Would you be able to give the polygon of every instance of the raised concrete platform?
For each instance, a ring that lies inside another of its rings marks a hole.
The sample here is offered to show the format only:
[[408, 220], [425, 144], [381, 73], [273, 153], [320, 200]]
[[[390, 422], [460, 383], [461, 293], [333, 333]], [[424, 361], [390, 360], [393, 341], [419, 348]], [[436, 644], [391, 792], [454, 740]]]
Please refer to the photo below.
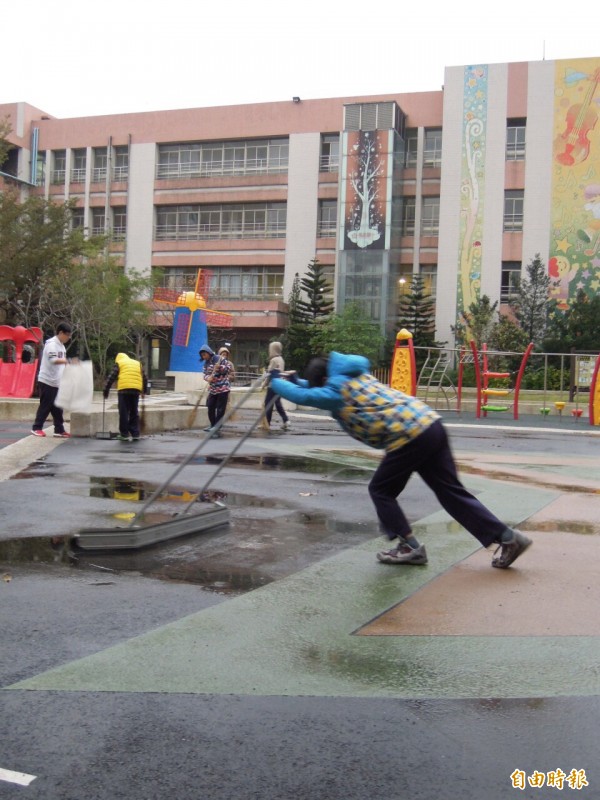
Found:
[[[205, 428], [209, 424], [205, 394], [201, 398], [195, 413], [193, 412], [201, 390], [190, 390], [183, 393], [167, 392], [148, 395], [143, 402], [144, 433], [155, 433], [172, 430]], [[91, 413], [65, 412], [65, 418], [72, 436], [79, 437], [93, 437], [100, 432], [109, 432], [118, 433], [118, 414], [116, 393], [113, 392], [106, 403], [103, 417], [102, 393], [95, 393]], [[0, 419], [15, 421], [33, 421], [38, 407], [38, 399], [5, 399], [0, 399]], [[243, 408], [260, 410], [264, 406], [265, 390], [250, 393], [244, 388], [234, 388], [231, 392], [230, 405], [237, 405], [244, 398]], [[297, 408], [294, 404], [283, 401], [285, 407], [289, 410]]]

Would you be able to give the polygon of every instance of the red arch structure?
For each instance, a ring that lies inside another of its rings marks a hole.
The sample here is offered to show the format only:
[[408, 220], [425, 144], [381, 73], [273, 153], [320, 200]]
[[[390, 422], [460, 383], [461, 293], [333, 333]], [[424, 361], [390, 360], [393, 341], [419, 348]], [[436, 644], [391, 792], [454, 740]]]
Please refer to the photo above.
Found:
[[514, 420], [519, 420], [519, 393], [526, 364], [534, 344], [530, 343], [523, 354], [514, 389], [510, 390], [503, 388], [496, 389], [491, 387], [490, 380], [501, 379], [510, 377], [510, 373], [488, 371], [488, 356], [486, 343], [482, 347], [481, 354], [479, 353], [475, 342], [471, 340], [470, 344], [474, 359], [477, 395], [476, 417], [480, 418], [482, 414], [487, 417], [487, 411], [506, 411], [510, 410], [510, 405], [493, 405], [493, 397], [506, 397], [512, 393], [513, 398], [512, 407]]
[[21, 326], [12, 327], [0, 324], [0, 343], [2, 347], [0, 354], [0, 397], [9, 398], [27, 398], [32, 396], [39, 362], [39, 347], [44, 335], [40, 328], [27, 329]]

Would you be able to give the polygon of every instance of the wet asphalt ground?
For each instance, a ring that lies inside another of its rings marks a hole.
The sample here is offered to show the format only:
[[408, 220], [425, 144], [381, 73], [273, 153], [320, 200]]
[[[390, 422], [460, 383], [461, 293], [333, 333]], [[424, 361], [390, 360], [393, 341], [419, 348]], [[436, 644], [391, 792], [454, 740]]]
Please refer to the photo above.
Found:
[[[72, 538], [88, 525], [122, 526], [198, 441], [198, 433], [176, 432], [150, 436], [135, 444], [79, 439], [65, 441], [24, 464], [0, 485], [0, 611], [2, 622], [0, 657], [0, 796], [64, 800], [179, 797], [221, 800], [237, 798], [330, 800], [547, 798], [577, 790], [587, 797], [600, 796], [597, 754], [600, 661], [594, 636], [559, 642], [537, 637], [505, 638], [501, 645], [478, 637], [355, 637], [356, 629], [412, 593], [417, 581], [430, 580], [473, 548], [469, 537], [449, 536], [426, 570], [389, 570], [374, 561], [380, 543], [366, 486], [376, 461], [324, 417], [296, 417], [290, 434], [254, 434], [209, 488], [206, 499], [224, 501], [231, 513], [231, 525], [135, 553], [81, 552]], [[555, 455], [552, 474], [573, 479], [597, 476], [599, 436], [581, 426], [546, 432], [539, 423], [499, 426], [492, 422], [458, 427], [448, 420], [456, 454], [491, 453], [527, 468], [538, 456]], [[209, 443], [157, 502], [160, 514], [175, 514], [206, 482], [249, 425], [251, 414], [228, 426], [224, 438]], [[510, 482], [500, 468], [497, 477], [464, 474], [466, 484], [509, 521], [519, 523], [561, 489]], [[403, 507], [428, 536], [439, 509], [429, 490], [416, 478], [403, 494]], [[28, 427], [16, 422], [0, 431], [0, 439], [18, 442]], [[17, 772], [36, 777], [27, 787], [14, 782]], [[574, 785], [553, 786], [563, 771]], [[595, 562], [588, 578], [599, 577]]]

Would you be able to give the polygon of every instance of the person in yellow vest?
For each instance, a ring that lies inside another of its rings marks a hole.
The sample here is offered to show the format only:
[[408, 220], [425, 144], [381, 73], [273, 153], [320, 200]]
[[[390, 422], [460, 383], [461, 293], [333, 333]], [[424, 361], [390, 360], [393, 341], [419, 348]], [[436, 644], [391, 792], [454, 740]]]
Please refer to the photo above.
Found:
[[118, 353], [115, 359], [115, 366], [106, 381], [103, 393], [104, 399], [108, 398], [111, 386], [116, 379], [117, 383], [119, 422], [119, 434], [116, 438], [121, 441], [140, 440], [140, 424], [138, 408], [140, 395], [147, 393], [147, 379], [140, 361], [123, 353]]

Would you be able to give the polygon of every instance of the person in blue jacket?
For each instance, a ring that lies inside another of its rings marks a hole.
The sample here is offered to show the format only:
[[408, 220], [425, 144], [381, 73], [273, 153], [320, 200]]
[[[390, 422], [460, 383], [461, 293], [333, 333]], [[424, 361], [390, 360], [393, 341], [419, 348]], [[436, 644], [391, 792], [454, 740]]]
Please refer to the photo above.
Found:
[[273, 391], [292, 402], [329, 411], [331, 415], [350, 436], [372, 447], [386, 451], [368, 486], [382, 530], [395, 546], [376, 555], [380, 562], [392, 564], [423, 565], [427, 563], [426, 547], [418, 542], [397, 500], [413, 472], [417, 472], [433, 491], [444, 509], [485, 547], [496, 544], [501, 553], [492, 560], [492, 567], [507, 568], [528, 548], [532, 541], [519, 531], [512, 529], [502, 522], [461, 484], [445, 429], [438, 414], [422, 401], [382, 384], [371, 374], [369, 361], [363, 356], [331, 352], [328, 358], [315, 358], [308, 364], [303, 381], [294, 374], [281, 377], [274, 371], [270, 384]]

